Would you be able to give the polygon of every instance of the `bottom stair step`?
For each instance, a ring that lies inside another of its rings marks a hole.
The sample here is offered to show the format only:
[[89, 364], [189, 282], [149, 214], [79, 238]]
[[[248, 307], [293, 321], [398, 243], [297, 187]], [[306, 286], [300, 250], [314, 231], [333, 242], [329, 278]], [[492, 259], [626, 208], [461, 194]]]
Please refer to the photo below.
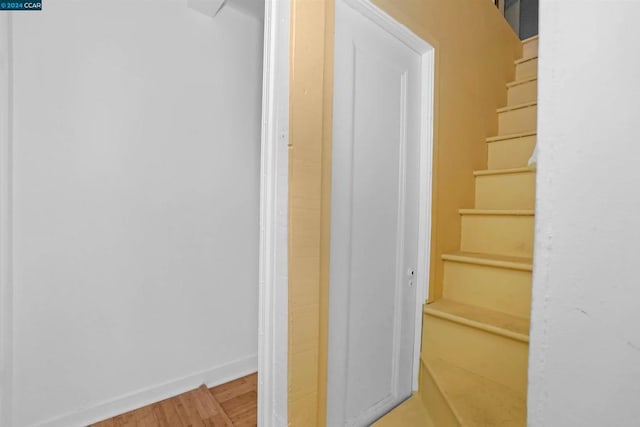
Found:
[[[435, 425], [439, 427], [447, 427], [456, 425], [466, 427], [520, 427], [526, 425], [526, 398], [510, 389], [499, 384], [447, 363], [441, 360], [437, 359], [422, 364], [423, 370], [423, 382], [432, 382], [431, 394], [421, 396], [430, 414]], [[432, 402], [440, 403], [445, 402], [457, 423], [452, 418], [445, 416], [443, 420], [436, 418], [436, 414], [444, 412], [432, 406]]]
[[461, 304], [451, 301], [441, 299], [424, 307], [422, 346], [422, 359], [427, 363], [433, 360], [444, 360], [456, 366], [512, 389], [516, 393], [525, 394], [527, 389], [528, 339], [529, 320], [474, 306]]

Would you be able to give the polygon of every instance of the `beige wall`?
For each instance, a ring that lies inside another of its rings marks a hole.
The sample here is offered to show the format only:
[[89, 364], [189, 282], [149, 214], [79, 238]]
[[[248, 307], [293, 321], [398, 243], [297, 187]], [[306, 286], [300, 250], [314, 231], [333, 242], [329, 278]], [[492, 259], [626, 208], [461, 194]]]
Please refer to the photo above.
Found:
[[[309, 427], [325, 425], [328, 291], [328, 241], [329, 231], [333, 40], [333, 0], [292, 0], [291, 44], [290, 155], [289, 302], [290, 306], [289, 349], [289, 421], [292, 426]], [[486, 147], [483, 139], [497, 132], [496, 109], [506, 103], [505, 83], [513, 79], [513, 60], [521, 55], [521, 44], [490, 0], [373, 0], [376, 4], [434, 46], [436, 50], [436, 82], [431, 292], [430, 299], [440, 297], [442, 274], [441, 253], [458, 249], [460, 236], [459, 208], [472, 206], [474, 198], [473, 170], [486, 168]]]

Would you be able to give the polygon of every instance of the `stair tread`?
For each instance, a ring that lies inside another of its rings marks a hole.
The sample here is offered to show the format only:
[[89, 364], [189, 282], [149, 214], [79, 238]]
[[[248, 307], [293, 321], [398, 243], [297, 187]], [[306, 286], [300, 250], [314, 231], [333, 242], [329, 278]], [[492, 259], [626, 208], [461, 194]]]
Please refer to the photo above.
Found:
[[511, 268], [528, 271], [532, 270], [532, 258], [507, 256], [481, 253], [459, 251], [441, 255], [443, 260], [462, 262], [483, 265]]
[[516, 60], [514, 62], [516, 65], [521, 64], [525, 62], [527, 62], [531, 60], [538, 59], [538, 55], [536, 53], [536, 55], [524, 57]]
[[529, 324], [529, 320], [476, 306], [458, 303], [442, 298], [424, 307], [424, 313], [430, 315], [487, 331], [493, 333], [505, 336], [524, 342], [528, 342]]
[[511, 209], [460, 209], [458, 214], [465, 215], [474, 215], [511, 216], [535, 216], [535, 210]]
[[486, 138], [486, 142], [488, 143], [505, 140], [522, 138], [527, 137], [534, 136], [538, 135], [536, 131], [532, 131], [530, 132], [517, 133], [513, 134], [499, 135]]
[[529, 77], [517, 80], [511, 81], [505, 85], [509, 88], [527, 83], [535, 81], [538, 79], [537, 76], [531, 76], [533, 77]]
[[502, 113], [515, 110], [526, 108], [534, 106], [537, 106], [537, 100], [535, 101], [531, 101], [519, 104], [502, 107], [497, 109], [497, 113]]
[[527, 173], [536, 171], [536, 166], [526, 166], [524, 167], [513, 168], [503, 169], [492, 169], [480, 170], [474, 171], [474, 176], [498, 175], [503, 174]]
[[526, 425], [526, 398], [511, 389], [468, 371], [450, 364], [440, 359], [434, 359], [423, 363], [461, 425], [465, 427], [477, 427], [496, 426], [513, 427]]

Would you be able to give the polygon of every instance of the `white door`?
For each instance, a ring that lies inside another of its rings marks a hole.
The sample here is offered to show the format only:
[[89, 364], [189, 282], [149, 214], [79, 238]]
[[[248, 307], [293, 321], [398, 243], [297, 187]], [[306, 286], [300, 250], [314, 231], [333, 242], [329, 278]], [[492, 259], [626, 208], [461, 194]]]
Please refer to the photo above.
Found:
[[335, 60], [331, 238], [327, 426], [367, 426], [412, 394], [416, 313], [416, 276], [418, 244], [419, 178], [421, 116], [421, 56], [393, 35], [342, 0], [337, 0], [336, 8]]

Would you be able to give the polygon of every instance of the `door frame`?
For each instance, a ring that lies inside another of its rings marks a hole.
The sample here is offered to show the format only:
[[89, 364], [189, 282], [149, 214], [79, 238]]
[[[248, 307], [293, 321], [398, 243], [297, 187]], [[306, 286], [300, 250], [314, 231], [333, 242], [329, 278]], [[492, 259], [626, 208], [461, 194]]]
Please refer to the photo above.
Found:
[[290, 0], [265, 0], [263, 67], [260, 196], [259, 309], [258, 366], [258, 426], [263, 427], [285, 427], [288, 423], [287, 413], [288, 389], [288, 197], [289, 89], [289, 48]]
[[421, 113], [419, 177], [420, 181], [419, 192], [419, 217], [418, 234], [423, 237], [418, 239], [418, 255], [416, 273], [416, 281], [423, 286], [416, 286], [415, 328], [413, 366], [413, 390], [417, 392], [419, 385], [419, 380], [422, 328], [423, 306], [429, 294], [430, 250], [431, 240], [431, 221], [433, 162], [434, 116], [435, 49], [432, 45], [368, 0], [335, 0], [342, 1], [406, 46], [421, 57]]

